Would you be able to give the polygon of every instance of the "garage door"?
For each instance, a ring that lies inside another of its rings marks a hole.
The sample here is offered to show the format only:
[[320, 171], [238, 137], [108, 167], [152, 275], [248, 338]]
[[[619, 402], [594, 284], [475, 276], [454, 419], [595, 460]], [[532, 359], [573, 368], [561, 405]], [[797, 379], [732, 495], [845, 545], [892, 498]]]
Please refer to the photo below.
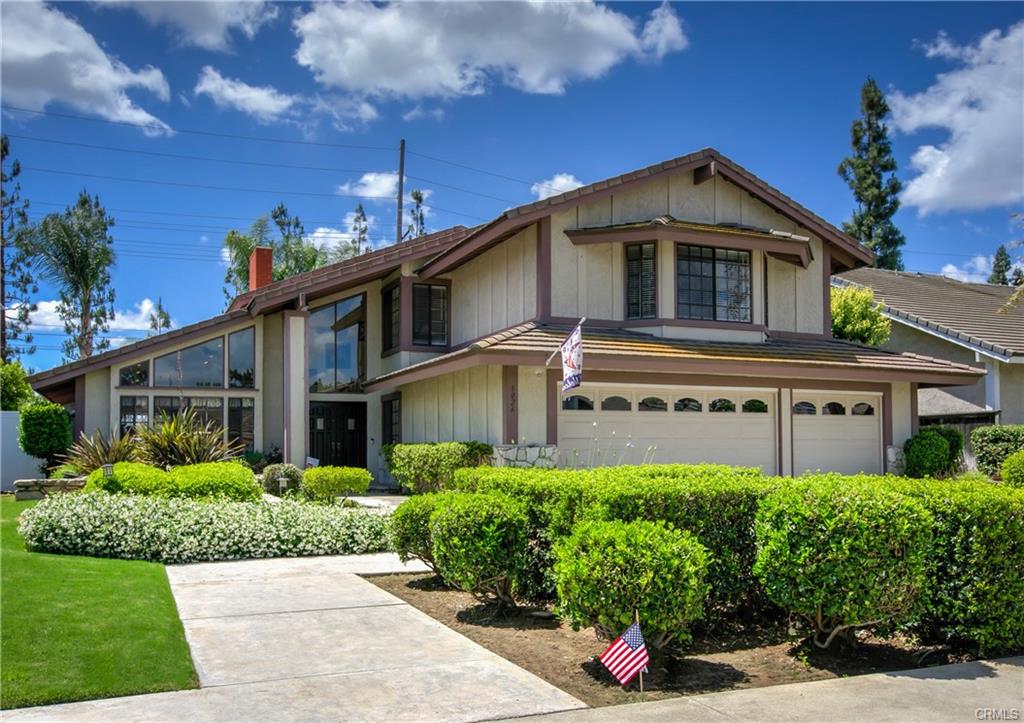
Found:
[[581, 467], [627, 463], [694, 463], [707, 462], [760, 467], [768, 473], [776, 473], [776, 402], [774, 393], [764, 390], [648, 386], [640, 387], [595, 385], [580, 387], [564, 398], [558, 419], [559, 449], [564, 465]]
[[822, 470], [853, 474], [861, 472], [882, 473], [881, 417], [881, 395], [839, 394], [823, 392], [809, 393], [793, 389], [793, 444], [794, 470], [797, 474], [811, 470]]

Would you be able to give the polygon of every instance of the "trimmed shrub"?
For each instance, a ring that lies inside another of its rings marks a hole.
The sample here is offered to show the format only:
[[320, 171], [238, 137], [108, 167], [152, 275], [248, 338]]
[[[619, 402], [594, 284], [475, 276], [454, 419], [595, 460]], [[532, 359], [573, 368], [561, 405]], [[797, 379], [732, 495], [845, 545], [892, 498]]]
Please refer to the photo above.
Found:
[[252, 471], [241, 462], [213, 462], [177, 467], [170, 470], [171, 484], [170, 496], [193, 498], [211, 498], [216, 497], [240, 501], [254, 501], [262, 499], [262, 489], [257, 482]]
[[302, 477], [301, 489], [309, 498], [319, 502], [334, 503], [338, 497], [347, 497], [352, 494], [362, 494], [367, 491], [372, 480], [371, 474], [365, 468], [324, 466], [308, 468], [304, 471]]
[[971, 433], [971, 446], [977, 460], [978, 467], [990, 477], [995, 478], [999, 476], [1002, 463], [1007, 457], [1016, 452], [1024, 450], [1024, 425], [993, 425], [974, 429]]
[[946, 426], [929, 426], [925, 428], [934, 431], [945, 439], [949, 447], [949, 452], [945, 472], [948, 474], [955, 474], [961, 467], [964, 444], [964, 436], [958, 429]]
[[19, 444], [22, 450], [28, 455], [45, 460], [46, 470], [56, 466], [59, 458], [67, 452], [72, 443], [72, 432], [70, 416], [62, 405], [48, 402], [38, 402], [24, 406], [20, 411]]
[[263, 490], [270, 494], [279, 496], [288, 491], [298, 491], [301, 487], [303, 475], [301, 470], [294, 465], [285, 463], [270, 464], [264, 468], [262, 476]]
[[106, 477], [102, 469], [97, 469], [88, 475], [85, 491], [104, 491], [110, 493], [119, 493], [139, 495], [157, 495], [170, 496], [172, 484], [170, 475], [162, 470], [139, 462], [120, 462], [114, 464], [111, 477]]
[[138, 461], [133, 435], [127, 434], [119, 438], [105, 435], [102, 431], [98, 430], [90, 437], [83, 432], [64, 457], [64, 461], [82, 474], [88, 474], [106, 464], [114, 464], [120, 462], [133, 462]]
[[430, 516], [430, 533], [436, 570], [450, 584], [473, 594], [481, 601], [496, 601], [503, 606], [515, 606], [515, 592], [525, 564], [527, 539], [527, 521], [525, 505], [499, 493], [485, 494], [448, 494], [437, 497], [435, 511]]
[[21, 515], [19, 531], [31, 551], [155, 561], [167, 564], [268, 557], [359, 554], [386, 551], [389, 547], [386, 516], [371, 512], [284, 500], [278, 504], [224, 501], [205, 501], [151, 497], [87, 493], [49, 496]]
[[852, 484], [838, 476], [799, 480], [775, 490], [760, 503], [755, 526], [758, 548], [754, 570], [768, 598], [788, 611], [800, 615], [814, 631], [813, 640], [818, 647], [828, 647], [837, 635], [850, 636], [855, 628], [909, 621], [926, 581], [934, 520], [921, 501], [877, 483]]
[[430, 518], [436, 506], [440, 494], [429, 493], [411, 497], [402, 503], [391, 515], [391, 525], [393, 546], [402, 561], [419, 560], [436, 572], [433, 555], [433, 544], [430, 532]]
[[935, 477], [948, 471], [951, 453], [949, 444], [944, 436], [930, 428], [926, 428], [904, 442], [905, 472], [907, 476], [915, 478], [930, 477]]
[[221, 427], [212, 420], [203, 423], [192, 408], [186, 408], [171, 416], [163, 416], [154, 426], [137, 425], [134, 432], [140, 461], [163, 468], [211, 462], [227, 461], [240, 455], [245, 449], [240, 442], [226, 441]]
[[1024, 487], [1024, 450], [1022, 450], [1010, 455], [1005, 459], [1001, 467], [1000, 475], [1003, 482], [1011, 486], [1018, 487]]
[[493, 452], [493, 448], [489, 445], [477, 442], [443, 442], [445, 443], [396, 444], [391, 446], [384, 456], [390, 473], [400, 485], [414, 493], [433, 492], [448, 488], [456, 470], [465, 467], [474, 467], [484, 464]]
[[674, 529], [662, 522], [581, 522], [570, 537], [557, 543], [554, 571], [561, 614], [568, 618], [575, 630], [593, 625], [599, 637], [606, 640], [615, 639], [638, 615], [648, 644], [658, 650], [673, 641], [685, 642], [690, 639], [688, 625], [701, 616], [708, 587], [705, 578], [710, 555], [691, 533]]

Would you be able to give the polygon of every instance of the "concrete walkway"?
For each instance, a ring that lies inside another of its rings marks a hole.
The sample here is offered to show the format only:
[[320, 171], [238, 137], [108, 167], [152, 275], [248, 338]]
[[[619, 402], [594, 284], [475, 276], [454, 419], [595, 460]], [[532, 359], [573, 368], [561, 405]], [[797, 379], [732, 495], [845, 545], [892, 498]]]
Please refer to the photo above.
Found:
[[515, 720], [525, 723], [582, 723], [668, 721], [816, 721], [928, 722], [993, 720], [1024, 721], [1024, 656], [994, 661], [983, 661], [883, 674], [877, 674], [676, 698], [654, 702], [572, 711]]
[[537, 714], [582, 707], [583, 703], [462, 636], [363, 579], [356, 574], [422, 570], [402, 565], [393, 554], [345, 557], [282, 559], [172, 566], [166, 568], [200, 681], [201, 689], [5, 711], [3, 721], [278, 721], [468, 721]]

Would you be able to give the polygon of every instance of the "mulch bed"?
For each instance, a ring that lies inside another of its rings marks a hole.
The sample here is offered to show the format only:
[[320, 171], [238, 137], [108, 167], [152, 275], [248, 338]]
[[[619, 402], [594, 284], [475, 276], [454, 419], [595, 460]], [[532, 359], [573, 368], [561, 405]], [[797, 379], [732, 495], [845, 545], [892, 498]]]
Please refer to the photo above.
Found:
[[[785, 619], [752, 626], [738, 624], [733, 629], [697, 632], [694, 641], [676, 656], [664, 655], [652, 661], [651, 672], [644, 676], [644, 693], [639, 692], [636, 679], [624, 690], [596, 659], [608, 644], [597, 640], [592, 629], [574, 631], [543, 609], [522, 609], [509, 613], [478, 603], [472, 595], [446, 588], [438, 577], [427, 573], [372, 576], [368, 580], [467, 637], [592, 706], [614, 705], [726, 690], [760, 687], [919, 667], [919, 656], [928, 650], [906, 637], [879, 639], [862, 633], [856, 648], [841, 648], [838, 642], [825, 652], [789, 633]], [[957, 661], [940, 650], [926, 659], [928, 665]]]

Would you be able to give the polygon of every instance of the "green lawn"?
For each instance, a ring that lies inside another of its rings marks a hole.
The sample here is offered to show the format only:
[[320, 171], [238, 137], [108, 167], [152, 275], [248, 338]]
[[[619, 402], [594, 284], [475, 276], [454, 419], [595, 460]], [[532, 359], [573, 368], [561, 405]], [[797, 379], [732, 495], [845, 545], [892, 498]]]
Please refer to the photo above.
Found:
[[163, 565], [152, 563], [33, 553], [27, 552], [17, 529], [17, 516], [34, 502], [14, 502], [12, 495], [0, 495], [0, 672], [0, 707], [7, 708], [197, 687], [197, 679]]

